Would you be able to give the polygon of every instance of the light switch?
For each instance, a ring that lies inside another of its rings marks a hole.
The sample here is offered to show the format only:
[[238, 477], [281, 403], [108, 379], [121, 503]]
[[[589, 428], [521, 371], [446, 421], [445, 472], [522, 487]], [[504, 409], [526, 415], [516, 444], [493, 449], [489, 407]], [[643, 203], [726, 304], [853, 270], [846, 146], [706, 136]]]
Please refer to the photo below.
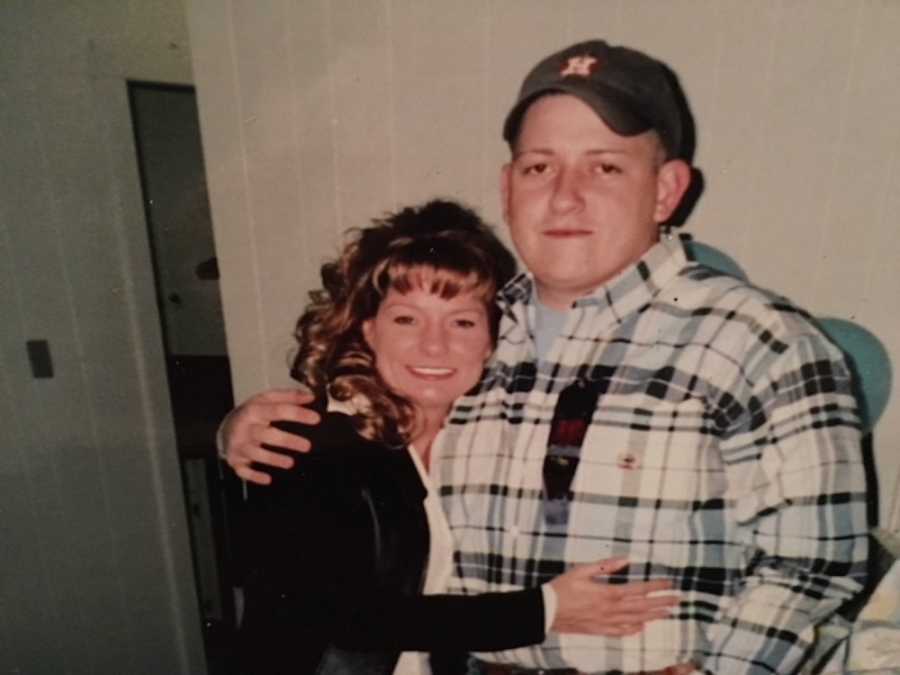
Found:
[[53, 378], [54, 377], [52, 359], [50, 353], [49, 344], [47, 340], [28, 340], [26, 344], [29, 360], [34, 378], [39, 379]]

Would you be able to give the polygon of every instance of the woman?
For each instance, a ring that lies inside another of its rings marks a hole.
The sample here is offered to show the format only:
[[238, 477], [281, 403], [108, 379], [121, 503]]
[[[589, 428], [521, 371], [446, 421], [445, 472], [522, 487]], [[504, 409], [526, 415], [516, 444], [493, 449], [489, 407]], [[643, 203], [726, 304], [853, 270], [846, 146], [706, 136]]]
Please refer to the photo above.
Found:
[[[431, 652], [433, 673], [458, 672], [463, 667], [453, 654], [515, 647], [542, 641], [545, 635], [545, 602], [557, 604], [554, 627], [572, 626], [578, 612], [604, 610], [603, 586], [590, 578], [613, 570], [625, 561], [583, 566], [551, 580], [549, 587], [467, 597], [433, 594], [443, 590], [452, 568], [450, 532], [427, 478], [431, 447], [454, 400], [478, 382], [484, 362], [492, 353], [499, 318], [493, 295], [514, 274], [514, 259], [474, 213], [451, 202], [433, 201], [419, 208], [407, 208], [356, 233], [337, 260], [322, 266], [323, 290], [316, 291], [297, 324], [298, 349], [291, 375], [315, 393], [324, 421], [313, 428], [287, 423], [284, 430], [300, 431], [311, 439], [314, 451], [297, 459], [293, 469], [274, 473], [272, 486], [251, 489], [254, 514], [241, 649], [245, 673], [425, 673], [424, 657], [405, 650]], [[645, 621], [666, 616], [672, 598], [644, 599], [615, 629], [603, 628], [605, 634], [623, 635], [639, 631]], [[634, 589], [635, 596], [667, 588], [666, 582], [653, 582]]]

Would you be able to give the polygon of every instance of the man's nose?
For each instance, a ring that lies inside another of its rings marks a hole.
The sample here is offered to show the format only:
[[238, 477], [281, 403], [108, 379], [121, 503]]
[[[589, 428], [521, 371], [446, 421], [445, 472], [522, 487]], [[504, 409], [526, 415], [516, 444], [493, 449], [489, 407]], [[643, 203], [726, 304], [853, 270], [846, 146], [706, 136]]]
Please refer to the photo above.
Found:
[[582, 198], [580, 186], [580, 177], [578, 173], [575, 169], [562, 169], [558, 174], [554, 183], [551, 204], [552, 208], [559, 212], [566, 212], [576, 208], [582, 203]]

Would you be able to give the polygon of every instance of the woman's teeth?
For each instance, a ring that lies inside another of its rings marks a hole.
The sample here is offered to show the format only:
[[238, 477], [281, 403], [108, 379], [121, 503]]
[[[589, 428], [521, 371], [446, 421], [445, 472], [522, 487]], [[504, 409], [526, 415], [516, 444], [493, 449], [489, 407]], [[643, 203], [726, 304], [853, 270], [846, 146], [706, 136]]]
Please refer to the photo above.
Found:
[[410, 369], [413, 373], [425, 376], [446, 376], [453, 373], [453, 369], [448, 368], [428, 367], [410, 367]]

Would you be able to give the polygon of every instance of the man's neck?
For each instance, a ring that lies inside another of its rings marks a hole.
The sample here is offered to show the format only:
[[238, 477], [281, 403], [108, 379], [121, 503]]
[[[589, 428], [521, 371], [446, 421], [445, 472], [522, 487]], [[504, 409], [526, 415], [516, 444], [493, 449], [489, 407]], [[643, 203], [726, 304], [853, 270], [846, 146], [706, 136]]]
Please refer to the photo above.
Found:
[[612, 273], [608, 275], [595, 286], [582, 290], [565, 289], [555, 288], [543, 283], [538, 279], [534, 278], [538, 301], [547, 307], [559, 311], [566, 311], [571, 308], [576, 301], [593, 293], [599, 288], [615, 279], [645, 256], [660, 240], [657, 235], [635, 259], [619, 267]]

